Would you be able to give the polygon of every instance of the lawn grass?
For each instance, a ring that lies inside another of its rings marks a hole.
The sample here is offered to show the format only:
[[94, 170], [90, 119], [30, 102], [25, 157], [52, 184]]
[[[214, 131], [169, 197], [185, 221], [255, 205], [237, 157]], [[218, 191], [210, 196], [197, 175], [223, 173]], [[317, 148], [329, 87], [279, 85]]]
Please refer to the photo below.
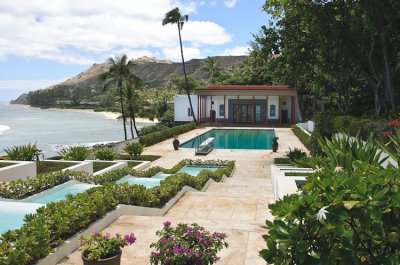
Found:
[[9, 166], [16, 164], [14, 163], [4, 163], [0, 162], [0, 168], [1, 168]]
[[107, 162], [97, 161], [93, 161], [93, 171], [94, 173], [111, 166], [117, 163], [118, 162]]
[[131, 168], [132, 168], [142, 163], [140, 162], [129, 161], [128, 163], [128, 167]]
[[58, 162], [44, 161], [40, 161], [37, 168], [37, 174], [40, 174], [47, 173], [60, 170], [76, 165], [78, 163], [62, 162]]
[[[145, 161], [151, 161], [151, 162], [156, 160], [160, 158], [162, 156], [154, 155], [141, 155], [138, 159], [134, 159], [132, 160]], [[129, 155], [125, 154], [120, 154], [119, 157], [119, 159], [124, 160], [131, 160]]]
[[308, 172], [285, 172], [285, 176], [309, 176], [313, 173]]

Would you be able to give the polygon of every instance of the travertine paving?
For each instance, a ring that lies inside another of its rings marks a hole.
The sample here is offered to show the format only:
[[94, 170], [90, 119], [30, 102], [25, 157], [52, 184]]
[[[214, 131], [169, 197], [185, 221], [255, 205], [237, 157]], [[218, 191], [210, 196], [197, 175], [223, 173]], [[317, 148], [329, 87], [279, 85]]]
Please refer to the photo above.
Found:
[[[266, 219], [272, 219], [268, 209], [268, 204], [273, 202], [273, 195], [270, 174], [270, 166], [273, 161], [273, 157], [282, 156], [291, 146], [305, 149], [289, 129], [276, 129], [276, 133], [279, 138], [283, 148], [276, 154], [263, 150], [214, 150], [208, 155], [201, 159], [213, 159], [236, 160], [236, 167], [233, 176], [222, 183], [212, 183], [205, 192], [187, 192], [163, 217], [133, 216], [122, 216], [104, 230], [111, 233], [123, 233], [134, 232], [137, 236], [137, 242], [131, 246], [124, 248], [122, 258], [122, 265], [135, 264], [149, 264], [150, 249], [149, 244], [157, 240], [155, 232], [161, 228], [164, 221], [168, 220], [175, 224], [182, 222], [189, 223], [195, 222], [212, 231], [225, 232], [228, 236], [229, 248], [220, 252], [221, 259], [217, 264], [236, 265], [249, 265], [266, 264], [259, 256], [258, 252], [266, 246], [261, 236], [266, 232], [262, 226]], [[188, 158], [196, 159], [193, 149], [181, 149], [177, 151], [172, 150], [172, 140], [168, 140], [147, 149], [145, 153], [163, 155], [160, 159], [151, 164], [170, 168], [182, 159]], [[79, 249], [63, 260], [60, 264], [82, 264]], [[180, 136], [181, 143], [187, 140], [208, 129], [198, 129]]]

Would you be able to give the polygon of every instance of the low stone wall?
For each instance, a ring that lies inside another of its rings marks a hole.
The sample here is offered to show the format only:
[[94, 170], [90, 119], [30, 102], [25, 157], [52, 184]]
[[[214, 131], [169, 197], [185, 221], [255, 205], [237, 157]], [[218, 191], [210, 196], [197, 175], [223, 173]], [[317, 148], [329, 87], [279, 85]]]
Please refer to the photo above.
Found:
[[[68, 162], [79, 163], [77, 164], [72, 166], [64, 169], [62, 170], [64, 171], [68, 170], [73, 171], [82, 171], [86, 172], [90, 174], [93, 174], [93, 162], [91, 161], [67, 161], [61, 160], [58, 162]], [[54, 162], [53, 160], [52, 162]]]
[[115, 163], [117, 161], [100, 161], [103, 162], [109, 162], [113, 163], [114, 162], [115, 164], [101, 170], [94, 173], [93, 175], [95, 176], [99, 176], [107, 172], [118, 169], [122, 168], [127, 167], [127, 162], [122, 161]]
[[0, 162], [5, 163], [7, 163], [14, 164], [6, 167], [0, 168], [0, 181], [5, 182], [13, 181], [18, 179], [25, 180], [29, 177], [36, 177], [37, 173], [36, 162], [34, 161], [15, 161], [3, 160]]

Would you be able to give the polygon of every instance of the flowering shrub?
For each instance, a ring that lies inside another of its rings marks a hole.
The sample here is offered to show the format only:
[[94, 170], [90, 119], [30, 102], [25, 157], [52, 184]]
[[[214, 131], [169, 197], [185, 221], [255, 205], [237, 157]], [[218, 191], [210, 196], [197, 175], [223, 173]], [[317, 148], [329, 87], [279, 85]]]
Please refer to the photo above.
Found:
[[133, 244], [136, 240], [134, 233], [128, 234], [123, 237], [117, 233], [114, 238], [108, 233], [103, 234], [103, 233], [96, 232], [89, 235], [84, 236], [82, 235], [79, 240], [83, 245], [83, 253], [84, 257], [90, 260], [97, 260], [109, 258], [113, 257], [120, 254], [121, 250], [124, 246]]
[[353, 169], [347, 170], [343, 168], [327, 168], [319, 170], [307, 177], [307, 182], [303, 187], [301, 193], [288, 196], [268, 206], [274, 216], [274, 222], [266, 221], [267, 235], [264, 236], [267, 248], [259, 252], [268, 264], [372, 264], [400, 264], [400, 229], [399, 225], [400, 217], [400, 173], [398, 169], [391, 167], [384, 169], [358, 161]]
[[166, 221], [162, 230], [156, 232], [156, 235], [161, 238], [155, 243], [153, 243], [149, 246], [155, 248], [156, 251], [151, 253], [150, 262], [154, 265], [160, 264], [165, 265], [204, 265], [213, 264], [219, 260], [217, 256], [218, 251], [229, 245], [225, 242], [226, 234], [217, 232], [211, 233], [195, 223], [191, 225], [185, 224], [179, 224], [174, 229], [171, 225], [171, 222]]

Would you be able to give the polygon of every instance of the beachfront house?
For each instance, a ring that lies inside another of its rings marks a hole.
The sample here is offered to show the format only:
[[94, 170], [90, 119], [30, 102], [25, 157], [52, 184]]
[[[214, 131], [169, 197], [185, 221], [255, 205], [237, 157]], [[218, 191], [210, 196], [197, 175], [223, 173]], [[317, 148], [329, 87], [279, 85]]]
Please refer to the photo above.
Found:
[[[250, 86], [236, 85], [211, 85], [196, 90], [196, 95], [191, 95], [193, 110], [199, 122], [215, 126], [283, 126], [293, 124], [300, 120], [297, 101], [297, 90], [288, 86], [254, 85]], [[176, 95], [174, 98], [175, 123], [182, 123], [192, 121], [193, 119], [188, 100], [187, 95]]]

